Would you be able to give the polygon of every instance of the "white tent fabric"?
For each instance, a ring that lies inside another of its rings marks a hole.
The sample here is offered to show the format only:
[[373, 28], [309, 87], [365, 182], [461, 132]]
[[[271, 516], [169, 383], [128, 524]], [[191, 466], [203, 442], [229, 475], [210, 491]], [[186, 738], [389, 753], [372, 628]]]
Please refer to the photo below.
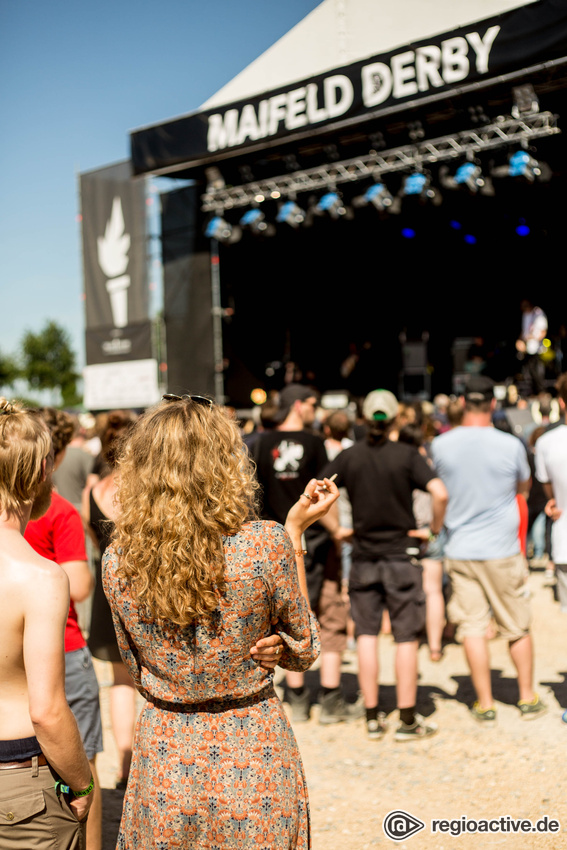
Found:
[[528, 5], [537, 0], [394, 0], [324, 0], [321, 4], [202, 105], [200, 109], [208, 109], [256, 95], [390, 50]]

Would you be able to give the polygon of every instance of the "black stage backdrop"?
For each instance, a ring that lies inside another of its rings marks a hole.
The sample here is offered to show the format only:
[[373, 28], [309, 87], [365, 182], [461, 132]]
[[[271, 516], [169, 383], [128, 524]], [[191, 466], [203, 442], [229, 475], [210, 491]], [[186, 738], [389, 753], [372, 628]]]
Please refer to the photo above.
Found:
[[197, 218], [199, 202], [197, 190], [191, 187], [162, 194], [162, 243], [164, 278], [164, 318], [166, 337], [168, 373], [167, 379], [168, 391], [177, 393], [192, 392], [214, 394], [214, 366], [209, 242], [205, 238]]

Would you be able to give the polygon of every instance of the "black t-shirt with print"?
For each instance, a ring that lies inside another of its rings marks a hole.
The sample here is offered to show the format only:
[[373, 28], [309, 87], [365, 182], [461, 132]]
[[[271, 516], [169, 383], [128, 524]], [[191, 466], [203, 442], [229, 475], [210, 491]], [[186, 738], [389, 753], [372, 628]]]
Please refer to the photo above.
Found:
[[408, 547], [416, 548], [418, 544], [415, 539], [407, 538], [407, 531], [416, 527], [412, 506], [412, 491], [416, 489], [425, 490], [429, 481], [435, 477], [435, 473], [415, 447], [408, 444], [387, 440], [371, 447], [364, 439], [342, 452], [324, 468], [323, 476], [330, 477], [337, 472], [335, 483], [339, 487], [346, 487], [352, 507], [354, 535], [353, 541], [353, 558], [362, 558], [404, 554]]
[[262, 518], [277, 521], [283, 524], [290, 508], [298, 499], [311, 479], [320, 476], [321, 470], [329, 462], [322, 437], [307, 431], [269, 431], [261, 434], [250, 449], [257, 466], [257, 476], [262, 489]]

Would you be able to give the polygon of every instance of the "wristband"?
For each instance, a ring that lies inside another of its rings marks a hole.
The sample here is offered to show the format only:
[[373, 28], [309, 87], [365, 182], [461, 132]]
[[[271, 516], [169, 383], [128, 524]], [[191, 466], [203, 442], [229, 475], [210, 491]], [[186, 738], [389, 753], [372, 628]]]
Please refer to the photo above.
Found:
[[94, 788], [94, 779], [91, 773], [91, 780], [88, 786], [84, 789], [80, 791], [70, 791], [76, 799], [77, 798], [88, 796], [92, 792]]
[[55, 782], [55, 789], [58, 795], [61, 793], [66, 794], [71, 794], [73, 797], [78, 798], [87, 796], [93, 791], [94, 787], [94, 779], [91, 774], [91, 780], [89, 785], [84, 789], [80, 791], [75, 791], [70, 788], [70, 786], [64, 784], [59, 780]]
[[307, 554], [307, 550], [305, 549], [301, 549], [303, 550], [294, 550], [294, 555], [299, 556], [303, 556]]
[[431, 542], [435, 541], [438, 538], [439, 534], [437, 533], [433, 533], [431, 530], [429, 533], [428, 541]]

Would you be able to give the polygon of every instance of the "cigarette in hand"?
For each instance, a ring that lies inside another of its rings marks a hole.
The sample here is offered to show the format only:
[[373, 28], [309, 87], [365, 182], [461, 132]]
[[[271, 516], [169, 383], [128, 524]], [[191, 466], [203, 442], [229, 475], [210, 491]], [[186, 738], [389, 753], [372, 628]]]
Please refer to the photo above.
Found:
[[[318, 487], [319, 491], [323, 491], [330, 492], [326, 486]], [[336, 473], [328, 480], [332, 482], [336, 479], [337, 476], [337, 473]]]

